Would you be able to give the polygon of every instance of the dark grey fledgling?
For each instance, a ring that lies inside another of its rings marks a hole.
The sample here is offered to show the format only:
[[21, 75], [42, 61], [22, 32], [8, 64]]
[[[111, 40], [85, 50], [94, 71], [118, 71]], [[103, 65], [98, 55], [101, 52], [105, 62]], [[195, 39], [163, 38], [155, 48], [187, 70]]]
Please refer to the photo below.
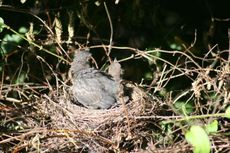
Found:
[[73, 75], [73, 82], [72, 91], [75, 102], [76, 101], [88, 108], [97, 109], [105, 109], [109, 108], [117, 102], [118, 98], [119, 86], [119, 82], [114, 80], [112, 76], [94, 68], [90, 68], [89, 60], [91, 56], [91, 54], [88, 49], [87, 49], [76, 50], [74, 59], [71, 66], [71, 70]]

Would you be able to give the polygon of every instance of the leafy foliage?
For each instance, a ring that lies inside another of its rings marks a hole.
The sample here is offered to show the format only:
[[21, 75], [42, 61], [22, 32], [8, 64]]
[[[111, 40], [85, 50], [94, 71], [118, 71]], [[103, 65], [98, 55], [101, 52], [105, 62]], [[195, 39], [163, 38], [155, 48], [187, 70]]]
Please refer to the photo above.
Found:
[[210, 148], [211, 146], [209, 138], [207, 134], [203, 128], [199, 126], [193, 125], [195, 126], [191, 126], [190, 130], [186, 132], [185, 136], [187, 141], [192, 144], [194, 148], [193, 152], [196, 153], [210, 153]]
[[21, 27], [19, 30], [19, 34], [7, 34], [4, 36], [2, 41], [0, 45], [2, 50], [2, 56], [6, 56], [4, 55], [8, 54], [17, 48], [21, 44], [23, 40], [19, 35], [20, 34], [24, 34], [28, 31], [27, 30], [25, 27]]

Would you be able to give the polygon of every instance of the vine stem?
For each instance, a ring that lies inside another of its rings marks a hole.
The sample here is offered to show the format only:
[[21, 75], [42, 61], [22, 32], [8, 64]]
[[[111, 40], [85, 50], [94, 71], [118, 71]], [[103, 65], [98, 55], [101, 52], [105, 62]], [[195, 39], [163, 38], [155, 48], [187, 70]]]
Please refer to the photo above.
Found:
[[180, 122], [194, 119], [198, 119], [212, 117], [219, 117], [226, 116], [226, 113], [219, 113], [217, 114], [208, 114], [202, 115], [188, 116], [183, 117], [183, 118], [171, 120], [167, 120], [162, 122], [163, 124], [167, 124], [176, 122]]
[[42, 50], [49, 54], [54, 56], [68, 63], [70, 63], [70, 62], [62, 57], [57, 55], [58, 54], [53, 53], [50, 51], [44, 48], [42, 47], [44, 46], [41, 46], [31, 41], [30, 41], [25, 37], [13, 29], [9, 26], [5, 24], [2, 26], [4, 27], [12, 32], [17, 35], [24, 40], [25, 40], [30, 44], [36, 47], [40, 50]]

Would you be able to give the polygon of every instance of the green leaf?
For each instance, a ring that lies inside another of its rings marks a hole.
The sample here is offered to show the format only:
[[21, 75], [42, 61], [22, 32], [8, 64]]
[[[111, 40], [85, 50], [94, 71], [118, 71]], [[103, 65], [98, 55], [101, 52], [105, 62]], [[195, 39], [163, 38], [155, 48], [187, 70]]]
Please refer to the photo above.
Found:
[[192, 144], [193, 148], [193, 152], [196, 153], [210, 153], [210, 148], [211, 146], [208, 135], [207, 134], [204, 129], [200, 126], [197, 126], [195, 125], [191, 127], [189, 131], [186, 132], [185, 137], [188, 142]]
[[230, 105], [226, 110], [225, 112], [225, 116], [226, 118], [230, 118]]
[[4, 21], [0, 16], [0, 32], [2, 32], [5, 27]]
[[191, 102], [179, 101], [177, 101], [174, 105], [177, 110], [178, 108], [179, 113], [184, 114], [182, 115], [187, 115], [191, 114], [194, 110], [194, 107]]
[[20, 27], [18, 31], [19, 33], [24, 34], [28, 32], [28, 29], [24, 27]]
[[218, 129], [218, 122], [219, 121], [215, 120], [213, 122], [205, 126], [205, 129], [207, 133], [216, 133]]

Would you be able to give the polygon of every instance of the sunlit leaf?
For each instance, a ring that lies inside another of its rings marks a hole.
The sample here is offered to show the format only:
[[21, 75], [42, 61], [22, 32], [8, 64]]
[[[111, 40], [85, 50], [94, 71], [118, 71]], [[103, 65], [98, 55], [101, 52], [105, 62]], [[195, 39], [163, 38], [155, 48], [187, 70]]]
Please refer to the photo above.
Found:
[[24, 34], [28, 32], [28, 29], [24, 27], [20, 27], [18, 31], [19, 33]]
[[185, 137], [188, 142], [192, 144], [193, 148], [193, 152], [196, 153], [210, 153], [210, 145], [211, 147], [210, 143], [209, 138], [207, 134], [204, 129], [200, 126], [195, 126], [197, 125], [193, 126], [192, 126], [189, 131], [186, 132]]
[[21, 2], [23, 5], [26, 1], [27, 0], [21, 0]]
[[225, 116], [226, 118], [230, 118], [230, 105], [226, 110], [225, 112]]
[[207, 133], [213, 133], [217, 132], [218, 128], [218, 122], [219, 121], [215, 120], [209, 124], [205, 126], [205, 129]]
[[0, 16], [0, 32], [2, 32], [4, 28], [4, 21]]

